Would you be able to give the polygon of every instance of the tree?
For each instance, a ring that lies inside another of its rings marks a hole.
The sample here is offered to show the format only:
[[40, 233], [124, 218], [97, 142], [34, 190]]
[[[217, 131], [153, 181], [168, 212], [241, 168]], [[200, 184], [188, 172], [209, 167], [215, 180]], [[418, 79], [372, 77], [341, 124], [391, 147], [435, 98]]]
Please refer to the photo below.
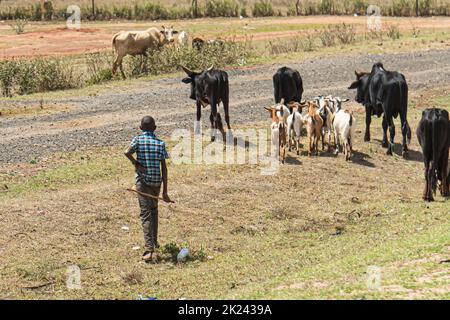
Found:
[[295, 4], [296, 14], [298, 17], [300, 14], [300, 0], [297, 0]]

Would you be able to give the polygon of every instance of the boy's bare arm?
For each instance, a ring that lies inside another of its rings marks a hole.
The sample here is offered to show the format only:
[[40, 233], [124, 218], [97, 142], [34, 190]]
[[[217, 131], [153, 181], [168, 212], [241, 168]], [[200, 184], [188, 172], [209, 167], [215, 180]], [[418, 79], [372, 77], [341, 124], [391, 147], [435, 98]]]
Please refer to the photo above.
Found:
[[165, 159], [164, 158], [161, 162], [162, 179], [163, 185], [163, 197], [164, 201], [169, 202], [171, 202], [171, 200], [168, 195], [168, 180], [167, 167]]
[[135, 167], [136, 170], [140, 172], [144, 172], [145, 169], [144, 168], [133, 156], [132, 148], [130, 147], [128, 147], [124, 153], [124, 154], [130, 161]]

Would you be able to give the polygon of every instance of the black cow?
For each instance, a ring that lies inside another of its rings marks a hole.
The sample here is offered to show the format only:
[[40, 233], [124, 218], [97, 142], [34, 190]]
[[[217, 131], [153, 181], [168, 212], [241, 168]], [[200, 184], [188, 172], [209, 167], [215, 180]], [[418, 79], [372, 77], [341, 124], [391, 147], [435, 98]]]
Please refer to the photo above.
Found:
[[426, 185], [423, 194], [424, 201], [433, 201], [433, 192], [435, 195], [437, 180], [441, 181], [440, 190], [442, 196], [446, 197], [450, 196], [449, 187], [450, 172], [448, 172], [448, 163], [450, 140], [450, 128], [449, 113], [445, 110], [434, 108], [430, 108], [423, 111], [422, 116], [417, 129], [417, 137], [422, 148], [424, 160]]
[[211, 134], [211, 141], [215, 140], [216, 129], [219, 129], [223, 136], [224, 142], [226, 138], [225, 133], [220, 115], [218, 111], [218, 105], [222, 102], [224, 109], [226, 123], [229, 130], [231, 130], [229, 116], [229, 88], [228, 75], [225, 71], [217, 70], [212, 67], [201, 72], [194, 72], [184, 67], [182, 67], [188, 76], [181, 81], [184, 83], [191, 84], [191, 91], [190, 98], [196, 100], [197, 110], [197, 121], [199, 122], [201, 118], [201, 106], [206, 107], [207, 105], [211, 105], [211, 113], [210, 117], [212, 133]]
[[282, 67], [275, 73], [273, 77], [274, 93], [275, 102], [276, 104], [280, 103], [284, 98], [284, 103], [296, 102], [301, 103], [302, 96], [303, 92], [303, 86], [302, 79], [299, 72], [290, 68], [286, 67]]
[[[407, 121], [408, 87], [404, 75], [397, 72], [386, 71], [381, 63], [377, 63], [373, 65], [371, 73], [359, 73], [355, 71], [357, 80], [350, 85], [349, 89], [357, 89], [356, 101], [364, 105], [366, 110], [366, 129], [364, 141], [370, 141], [370, 130], [371, 116], [376, 115], [379, 117], [384, 113], [382, 124], [383, 130], [383, 134], [382, 147], [388, 147], [387, 155], [392, 155], [394, 145], [395, 129], [393, 119], [400, 115], [401, 126], [403, 138], [403, 154], [405, 155], [408, 149], [408, 145], [411, 139], [411, 130]], [[387, 138], [387, 130], [389, 126], [390, 138], [389, 144]]]

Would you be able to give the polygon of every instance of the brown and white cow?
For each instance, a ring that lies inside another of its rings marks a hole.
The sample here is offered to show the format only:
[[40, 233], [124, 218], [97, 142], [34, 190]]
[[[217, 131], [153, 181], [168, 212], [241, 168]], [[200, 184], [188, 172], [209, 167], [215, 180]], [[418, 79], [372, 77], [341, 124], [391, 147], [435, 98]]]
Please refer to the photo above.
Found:
[[179, 33], [173, 30], [173, 27], [167, 27], [163, 26], [161, 31], [156, 28], [150, 28], [144, 31], [121, 31], [115, 34], [112, 39], [112, 47], [117, 52], [117, 56], [113, 64], [112, 72], [114, 76], [119, 66], [121, 73], [124, 79], [125, 77], [122, 64], [123, 58], [127, 55], [133, 55], [131, 56], [140, 55], [147, 56], [147, 50], [155, 50], [169, 43], [173, 43], [175, 39], [173, 35]]

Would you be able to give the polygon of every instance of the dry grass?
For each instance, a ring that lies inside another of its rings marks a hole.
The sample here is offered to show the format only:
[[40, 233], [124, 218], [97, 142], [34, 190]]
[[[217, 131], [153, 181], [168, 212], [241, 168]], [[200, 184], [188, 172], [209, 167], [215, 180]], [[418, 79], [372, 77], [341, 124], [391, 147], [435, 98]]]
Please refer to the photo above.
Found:
[[[357, 115], [358, 129], [355, 145], [357, 151], [351, 163], [324, 153], [319, 157], [291, 156], [276, 176], [262, 176], [257, 165], [169, 165], [170, 192], [176, 204], [160, 204], [160, 238], [163, 261], [155, 265], [145, 265], [140, 260], [141, 251], [132, 248], [143, 243], [136, 197], [122, 190], [133, 183], [133, 170], [121, 154], [123, 146], [105, 149], [94, 149], [52, 158], [34, 165], [10, 166], [0, 172], [1, 185], [8, 184], [8, 191], [0, 192], [1, 229], [0, 240], [0, 296], [7, 298], [107, 298], [135, 299], [138, 295], [155, 296], [162, 299], [191, 298], [371, 298], [404, 297], [448, 298], [448, 275], [442, 272], [446, 265], [439, 262], [448, 259], [449, 242], [448, 201], [438, 196], [435, 203], [426, 204], [421, 201], [423, 167], [415, 138], [409, 160], [403, 160], [401, 156], [387, 157], [380, 145], [381, 125], [378, 119], [372, 125], [373, 142], [363, 143], [361, 130], [364, 117], [359, 111]], [[375, 264], [383, 267], [383, 291], [372, 292], [365, 288], [364, 281], [366, 266]], [[80, 265], [82, 290], [68, 290], [65, 285], [67, 265]], [[183, 246], [188, 246], [195, 258], [184, 265], [173, 264], [173, 253]], [[410, 111], [410, 122], [414, 131], [421, 111], [413, 106]], [[450, 109], [449, 96], [440, 96], [434, 103]], [[250, 126], [264, 127], [268, 124], [257, 123]], [[424, 259], [424, 263], [413, 264], [417, 259]]]

